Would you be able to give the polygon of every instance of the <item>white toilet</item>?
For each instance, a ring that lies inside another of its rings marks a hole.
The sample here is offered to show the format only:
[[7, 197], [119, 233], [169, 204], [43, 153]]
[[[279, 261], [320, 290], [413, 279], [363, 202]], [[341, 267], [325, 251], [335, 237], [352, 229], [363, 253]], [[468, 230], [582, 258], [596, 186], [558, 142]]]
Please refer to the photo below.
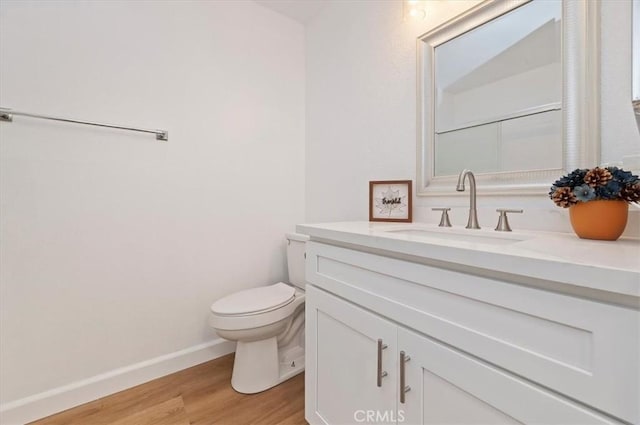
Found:
[[266, 390], [296, 375], [304, 370], [304, 322], [305, 246], [308, 236], [297, 234], [287, 234], [287, 258], [290, 284], [280, 282], [272, 285], [240, 291], [227, 296], [213, 303], [211, 307], [210, 324], [221, 337], [237, 342], [231, 385], [237, 392], [250, 394]]

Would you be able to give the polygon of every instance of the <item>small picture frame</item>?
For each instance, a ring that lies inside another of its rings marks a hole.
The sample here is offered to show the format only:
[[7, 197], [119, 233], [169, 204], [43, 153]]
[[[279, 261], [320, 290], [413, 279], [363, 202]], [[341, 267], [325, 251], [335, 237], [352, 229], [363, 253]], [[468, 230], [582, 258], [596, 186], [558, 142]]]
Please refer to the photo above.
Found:
[[412, 180], [392, 180], [388, 181], [369, 181], [369, 221], [376, 222], [412, 222]]

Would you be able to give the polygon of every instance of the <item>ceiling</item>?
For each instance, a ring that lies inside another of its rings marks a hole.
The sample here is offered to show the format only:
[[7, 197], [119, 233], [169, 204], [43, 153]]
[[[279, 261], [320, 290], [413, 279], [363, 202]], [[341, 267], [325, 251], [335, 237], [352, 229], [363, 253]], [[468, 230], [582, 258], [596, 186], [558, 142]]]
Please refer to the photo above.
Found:
[[254, 0], [259, 4], [299, 22], [304, 25], [315, 17], [327, 3], [327, 0]]

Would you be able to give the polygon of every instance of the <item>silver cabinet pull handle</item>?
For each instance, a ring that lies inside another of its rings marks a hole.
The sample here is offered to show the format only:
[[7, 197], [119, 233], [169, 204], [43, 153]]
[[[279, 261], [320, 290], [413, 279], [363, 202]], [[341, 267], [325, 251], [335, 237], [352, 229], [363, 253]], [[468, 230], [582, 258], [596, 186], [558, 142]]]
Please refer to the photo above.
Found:
[[380, 387], [382, 386], [382, 378], [387, 376], [387, 372], [382, 370], [382, 351], [387, 348], [387, 345], [383, 343], [382, 339], [378, 339], [377, 342], [377, 386]]
[[410, 360], [410, 356], [406, 355], [405, 351], [400, 351], [400, 403], [405, 404], [405, 394], [411, 390], [410, 386], [406, 385], [405, 370], [405, 364]]

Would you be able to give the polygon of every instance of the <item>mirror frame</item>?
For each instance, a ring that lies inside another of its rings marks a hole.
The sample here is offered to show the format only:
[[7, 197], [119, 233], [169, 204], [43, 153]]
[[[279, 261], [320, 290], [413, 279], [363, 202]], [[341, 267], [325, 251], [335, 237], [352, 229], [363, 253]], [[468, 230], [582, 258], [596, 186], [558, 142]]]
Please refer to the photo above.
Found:
[[[547, 195], [551, 184], [563, 174], [576, 168], [586, 168], [598, 165], [600, 157], [600, 25], [599, 2], [562, 0], [562, 116], [563, 169], [549, 169], [511, 172], [477, 173], [478, 193], [486, 195]], [[532, 0], [487, 0], [418, 37], [417, 44], [417, 173], [416, 195], [421, 196], [468, 196], [455, 190], [457, 176], [435, 176], [434, 138], [435, 106], [434, 55], [436, 47], [460, 35], [530, 2]]]

